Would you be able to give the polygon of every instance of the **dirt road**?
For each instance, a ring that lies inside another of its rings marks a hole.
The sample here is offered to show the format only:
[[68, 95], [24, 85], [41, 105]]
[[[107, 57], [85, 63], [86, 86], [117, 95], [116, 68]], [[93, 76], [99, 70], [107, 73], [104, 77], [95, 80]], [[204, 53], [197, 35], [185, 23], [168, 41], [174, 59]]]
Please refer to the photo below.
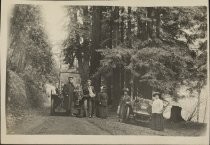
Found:
[[65, 134], [72, 135], [70, 134], [79, 135], [149, 135], [172, 136], [196, 136], [203, 135], [204, 129], [206, 127], [200, 126], [195, 126], [191, 124], [187, 124], [185, 123], [180, 125], [172, 124], [167, 123], [164, 131], [155, 131], [150, 129], [148, 123], [137, 123], [131, 122], [127, 124], [119, 122], [116, 115], [110, 115], [108, 119], [92, 118], [79, 118], [75, 117], [65, 116], [61, 114], [56, 116], [50, 116], [48, 112], [42, 113], [32, 113], [29, 115], [27, 115], [13, 126], [8, 128], [8, 134], [30, 134], [28, 135], [37, 134]]

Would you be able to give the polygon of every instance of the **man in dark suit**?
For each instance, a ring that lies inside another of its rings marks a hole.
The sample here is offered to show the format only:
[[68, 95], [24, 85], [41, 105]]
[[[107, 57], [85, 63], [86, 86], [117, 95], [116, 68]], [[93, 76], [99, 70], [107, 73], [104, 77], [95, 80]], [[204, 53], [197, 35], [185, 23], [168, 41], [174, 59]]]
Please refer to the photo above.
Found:
[[73, 81], [73, 77], [69, 77], [68, 79], [68, 83], [65, 84], [63, 88], [64, 102], [64, 106], [66, 110], [66, 113], [69, 115], [73, 116], [73, 111], [72, 113], [73, 109], [73, 105], [74, 93], [75, 86], [74, 88]]

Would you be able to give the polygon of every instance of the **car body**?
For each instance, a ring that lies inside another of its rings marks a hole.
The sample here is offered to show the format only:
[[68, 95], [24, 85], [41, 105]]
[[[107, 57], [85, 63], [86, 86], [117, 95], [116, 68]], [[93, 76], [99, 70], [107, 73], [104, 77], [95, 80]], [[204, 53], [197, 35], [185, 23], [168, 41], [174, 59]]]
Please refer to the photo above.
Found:
[[[64, 106], [64, 98], [62, 94], [61, 93], [59, 94], [51, 94], [51, 109], [50, 111], [51, 115], [55, 115], [57, 111], [58, 112], [66, 112], [67, 114], [67, 111]], [[79, 91], [75, 91], [74, 94], [73, 98], [74, 104], [74, 108], [72, 109], [75, 109], [71, 111], [75, 112], [79, 112], [75, 110], [79, 110], [81, 107], [81, 103], [78, 103], [82, 100], [82, 96], [77, 92]]]
[[[148, 99], [141, 97], [137, 97], [134, 99], [129, 99], [125, 100], [123, 107], [122, 115], [120, 116], [123, 122], [127, 122], [131, 119], [136, 120], [134, 121], [149, 122], [151, 120], [152, 112], [152, 99]], [[166, 108], [169, 104], [169, 102], [165, 100], [163, 100], [163, 104], [164, 106], [162, 112], [164, 112]]]
[[152, 100], [148, 99], [146, 99], [139, 97], [137, 97], [134, 99], [125, 100], [124, 105], [120, 107], [125, 107], [120, 109], [123, 109], [122, 113], [124, 113], [120, 116], [121, 118], [124, 122], [130, 121], [128, 120], [133, 119], [136, 121], [141, 121], [146, 122], [150, 121], [151, 117], [152, 109]]

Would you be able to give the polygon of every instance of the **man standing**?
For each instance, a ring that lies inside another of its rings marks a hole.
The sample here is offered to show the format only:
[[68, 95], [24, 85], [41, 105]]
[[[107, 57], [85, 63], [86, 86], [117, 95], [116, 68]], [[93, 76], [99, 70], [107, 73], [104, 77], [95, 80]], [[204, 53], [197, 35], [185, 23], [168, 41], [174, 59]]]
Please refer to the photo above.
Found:
[[64, 85], [63, 89], [64, 101], [64, 106], [66, 110], [66, 113], [69, 115], [73, 116], [73, 111], [72, 113], [73, 109], [73, 105], [74, 93], [75, 86], [74, 88], [73, 81], [73, 77], [69, 77], [68, 79], [68, 83]]
[[[94, 116], [93, 115], [95, 111], [95, 95], [96, 97], [94, 88], [91, 84], [91, 80], [87, 80], [87, 83], [83, 90], [84, 97], [88, 99], [84, 101], [85, 110], [88, 106], [88, 114], [90, 118]], [[86, 111], [86, 115], [87, 117], [87, 113]]]

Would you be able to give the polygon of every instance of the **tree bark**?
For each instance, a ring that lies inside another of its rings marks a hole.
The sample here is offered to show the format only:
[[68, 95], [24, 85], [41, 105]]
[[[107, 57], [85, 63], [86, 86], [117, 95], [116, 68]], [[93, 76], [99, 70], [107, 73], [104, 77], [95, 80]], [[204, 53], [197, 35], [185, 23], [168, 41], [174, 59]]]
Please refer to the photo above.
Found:
[[[100, 49], [101, 33], [101, 20], [102, 14], [102, 10], [101, 8], [103, 7], [99, 7], [93, 6], [92, 26], [92, 48], [91, 53], [92, 51], [91, 55], [90, 70], [90, 74], [92, 75], [96, 72], [100, 65], [101, 54], [95, 50]], [[101, 80], [100, 78], [96, 78], [93, 82], [95, 85], [95, 86], [97, 92], [100, 91], [100, 80]]]
[[127, 33], [128, 47], [131, 48], [132, 47], [131, 38], [131, 7], [128, 7], [128, 24]]
[[120, 37], [119, 33], [120, 35], [119, 30], [119, 8], [117, 5], [114, 9], [113, 18], [114, 16], [114, 30], [113, 28], [114, 32], [114, 44], [113, 42], [114, 46], [115, 48], [119, 43], [119, 37], [120, 39], [119, 35]]
[[111, 7], [111, 13], [110, 22], [109, 26], [110, 24], [109, 35], [110, 37], [109, 42], [109, 48], [112, 49], [112, 44], [113, 46], [112, 42], [113, 36], [112, 32], [113, 34], [113, 23], [114, 25], [113, 12]]
[[[121, 83], [120, 79], [121, 81], [121, 73], [120, 69], [121, 70], [119, 65], [117, 65], [116, 68], [113, 69], [113, 95], [114, 97], [113, 104], [116, 105], [119, 103], [120, 95]], [[114, 6], [114, 11], [113, 15], [114, 19], [114, 31], [113, 36], [114, 34], [114, 43], [113, 41], [114, 47], [115, 47], [119, 45], [120, 35], [120, 29], [119, 25], [120, 27], [119, 18], [119, 10], [120, 10], [118, 6], [116, 6], [115, 8]]]
[[[152, 21], [148, 20], [147, 21], [147, 39], [153, 38], [152, 37]], [[151, 7], [147, 7], [147, 18], [151, 19], [152, 12], [152, 8]]]
[[[124, 43], [125, 31], [124, 33], [125, 26], [125, 22], [124, 24], [125, 18], [123, 15], [121, 17], [120, 29], [121, 35], [120, 37], [121, 43]], [[120, 66], [120, 87], [121, 85], [120, 90], [120, 97], [122, 95], [122, 91], [124, 87], [124, 70], [125, 72], [124, 66]], [[121, 13], [122, 15], [124, 13], [125, 9], [123, 6], [121, 9]]]
[[156, 37], [159, 38], [160, 36], [160, 26], [161, 28], [160, 19], [160, 11], [158, 7], [156, 10], [156, 17], [155, 15], [156, 19]]
[[170, 120], [174, 122], [179, 122], [184, 121], [184, 120], [181, 115], [181, 112], [182, 108], [178, 106], [172, 106], [171, 111], [171, 113]]
[[[124, 21], [125, 19], [123, 15], [121, 17], [120, 29], [121, 35], [120, 39], [122, 44], [124, 41], [124, 29], [125, 29], [124, 25]], [[122, 7], [121, 10], [121, 14], [125, 13], [124, 12], [124, 7]]]

